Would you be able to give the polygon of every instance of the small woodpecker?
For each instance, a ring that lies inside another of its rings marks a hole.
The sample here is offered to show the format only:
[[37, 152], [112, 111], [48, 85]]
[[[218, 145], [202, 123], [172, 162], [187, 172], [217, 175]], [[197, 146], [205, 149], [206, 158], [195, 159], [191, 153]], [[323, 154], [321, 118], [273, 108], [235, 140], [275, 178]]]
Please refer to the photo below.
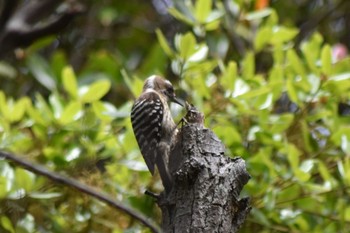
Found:
[[155, 166], [156, 165], [166, 192], [170, 191], [172, 187], [172, 178], [169, 172], [169, 166], [168, 168], [170, 150], [175, 141], [176, 135], [178, 131], [173, 119], [168, 105], [168, 101], [171, 101], [183, 106], [183, 104], [177, 99], [172, 85], [169, 81], [164, 79], [159, 76], [153, 75], [145, 80], [142, 94], [136, 100], [131, 111], [131, 121], [134, 133], [144, 159], [152, 175], [154, 174]]

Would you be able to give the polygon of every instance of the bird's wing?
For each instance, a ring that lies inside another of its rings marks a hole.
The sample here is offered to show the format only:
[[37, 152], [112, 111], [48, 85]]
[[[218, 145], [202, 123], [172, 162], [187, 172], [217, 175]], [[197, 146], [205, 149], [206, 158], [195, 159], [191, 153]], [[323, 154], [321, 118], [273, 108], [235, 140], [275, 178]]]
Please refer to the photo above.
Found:
[[131, 115], [131, 121], [135, 136], [144, 159], [147, 165], [150, 172], [154, 175], [154, 167], [156, 162], [157, 146], [160, 140], [161, 140], [163, 112], [164, 111], [162, 102], [158, 94], [153, 92], [146, 92], [141, 95], [135, 102], [132, 108]]

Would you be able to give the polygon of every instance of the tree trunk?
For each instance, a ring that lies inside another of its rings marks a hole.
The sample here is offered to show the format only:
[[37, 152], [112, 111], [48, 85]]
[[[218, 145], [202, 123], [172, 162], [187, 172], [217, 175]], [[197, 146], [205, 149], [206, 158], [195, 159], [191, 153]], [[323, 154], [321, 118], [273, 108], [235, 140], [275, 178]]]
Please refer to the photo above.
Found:
[[189, 123], [181, 128], [176, 145], [171, 154], [170, 167], [174, 184], [171, 192], [162, 194], [158, 200], [158, 204], [162, 211], [162, 228], [165, 233], [205, 232], [212, 233], [237, 232], [243, 223], [251, 209], [248, 198], [239, 199], [239, 195], [244, 185], [248, 182], [250, 175], [247, 173], [244, 160], [238, 157], [232, 159], [224, 155], [225, 147], [212, 131], [203, 127], [202, 122], [198, 123]]

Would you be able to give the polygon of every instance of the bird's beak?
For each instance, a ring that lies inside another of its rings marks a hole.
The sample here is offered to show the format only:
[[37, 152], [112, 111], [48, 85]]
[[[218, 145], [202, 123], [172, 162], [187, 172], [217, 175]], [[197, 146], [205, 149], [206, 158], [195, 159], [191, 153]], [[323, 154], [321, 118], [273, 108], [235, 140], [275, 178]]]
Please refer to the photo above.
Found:
[[175, 96], [172, 96], [170, 100], [172, 100], [170, 101], [178, 104], [182, 106], [184, 106], [184, 101], [178, 98], [174, 95]]

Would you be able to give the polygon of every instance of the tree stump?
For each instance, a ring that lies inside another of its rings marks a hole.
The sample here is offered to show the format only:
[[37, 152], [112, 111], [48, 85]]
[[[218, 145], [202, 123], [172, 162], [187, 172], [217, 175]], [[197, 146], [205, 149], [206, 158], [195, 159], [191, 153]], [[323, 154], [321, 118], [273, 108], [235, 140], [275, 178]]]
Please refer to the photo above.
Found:
[[173, 179], [174, 184], [171, 192], [167, 193], [163, 192], [158, 200], [158, 204], [162, 211], [162, 228], [164, 233], [184, 233], [189, 232], [193, 233], [198, 232], [218, 233], [237, 232], [245, 220], [251, 209], [248, 198], [239, 199], [239, 195], [243, 187], [250, 179], [250, 175], [247, 173], [244, 160], [238, 157], [233, 159], [224, 155], [225, 147], [213, 132], [203, 126], [203, 116], [199, 113], [192, 112], [192, 119], [187, 116], [188, 123], [182, 127], [178, 135], [178, 140], [171, 153], [169, 164]]

